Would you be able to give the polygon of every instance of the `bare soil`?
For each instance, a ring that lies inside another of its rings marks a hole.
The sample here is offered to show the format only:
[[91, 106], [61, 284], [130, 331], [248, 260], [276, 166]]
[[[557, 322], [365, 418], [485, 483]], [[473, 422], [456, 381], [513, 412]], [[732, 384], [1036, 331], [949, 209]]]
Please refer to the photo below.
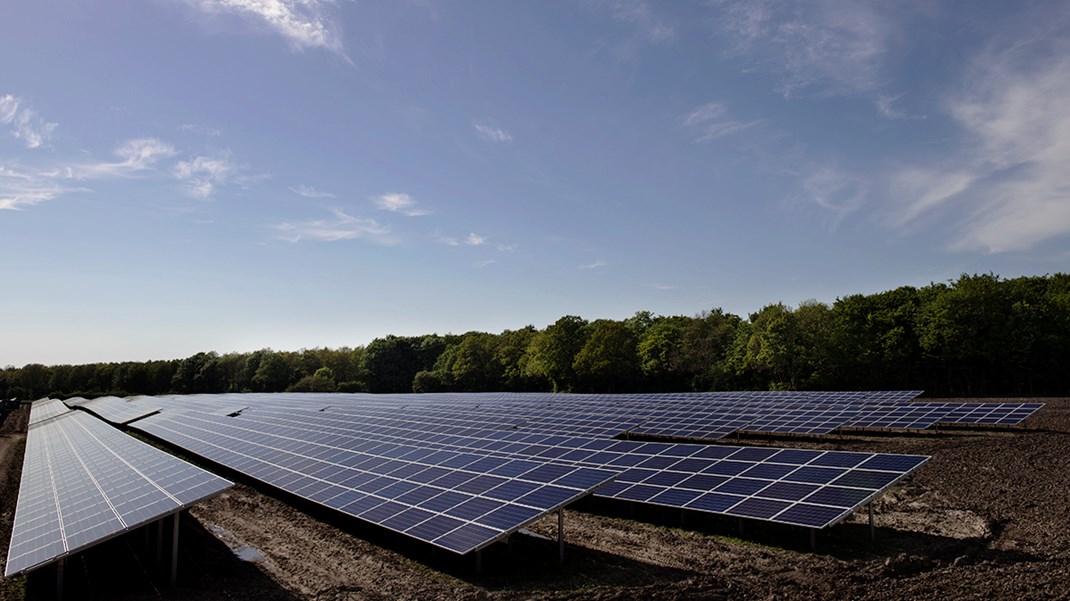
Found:
[[[377, 599], [875, 599], [1070, 599], [1070, 399], [1043, 399], [1048, 405], [1023, 429], [988, 431], [979, 429], [784, 440], [743, 440], [749, 444], [933, 455], [931, 462], [875, 504], [875, 541], [871, 541], [866, 511], [816, 536], [817, 550], [811, 552], [809, 530], [758, 523], [735, 520], [592, 499], [584, 500], [565, 512], [566, 559], [559, 565], [555, 517], [545, 518], [511, 540], [484, 550], [480, 572], [473, 557], [459, 558], [246, 483], [192, 509], [182, 524], [178, 586], [169, 587], [145, 554], [137, 532], [70, 559], [67, 564], [67, 598], [126, 599], [338, 600]], [[15, 412], [0, 427], [0, 550], [6, 553], [21, 461], [26, 417]], [[56, 575], [44, 568], [30, 578], [5, 579], [0, 586], [0, 599], [49, 596]]]

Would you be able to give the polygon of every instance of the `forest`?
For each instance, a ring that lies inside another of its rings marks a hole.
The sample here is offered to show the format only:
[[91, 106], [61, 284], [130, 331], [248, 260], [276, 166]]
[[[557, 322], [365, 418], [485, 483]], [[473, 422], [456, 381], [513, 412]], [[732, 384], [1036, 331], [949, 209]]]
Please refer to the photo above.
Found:
[[557, 391], [613, 393], [671, 391], [766, 390], [851, 390], [922, 389], [929, 396], [1003, 396], [1070, 395], [1070, 274], [1060, 274], [1004, 279], [995, 274], [964, 275], [951, 282], [840, 297], [830, 305], [811, 300], [794, 307], [771, 303], [745, 318], [714, 308], [692, 316], [660, 316], [643, 310], [624, 320], [598, 319], [591, 321], [569, 314], [540, 330], [531, 325], [513, 331], [379, 337], [364, 346], [283, 351], [264, 349], [246, 353], [201, 352], [183, 359], [73, 365], [29, 365], [0, 369], [0, 399], [115, 395], [301, 391], [331, 392]]

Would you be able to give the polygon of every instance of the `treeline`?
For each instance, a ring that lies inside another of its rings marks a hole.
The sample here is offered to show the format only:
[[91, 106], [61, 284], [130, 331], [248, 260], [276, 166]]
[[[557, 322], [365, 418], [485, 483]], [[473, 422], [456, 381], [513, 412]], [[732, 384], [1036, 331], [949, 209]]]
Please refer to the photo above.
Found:
[[693, 316], [657, 316], [643, 310], [624, 320], [594, 320], [569, 315], [540, 330], [532, 326], [498, 333], [470, 332], [462, 335], [388, 336], [356, 348], [216, 354], [210, 351], [179, 360], [46, 366], [38, 364], [0, 370], [0, 399], [138, 394], [302, 391], [379, 392], [503, 391], [628, 392], [632, 391], [923, 389], [934, 395], [1070, 395], [1070, 274], [1009, 279], [986, 275], [964, 275], [953, 282], [842, 297], [830, 305], [812, 301], [792, 308], [777, 302], [745, 318], [716, 309]]

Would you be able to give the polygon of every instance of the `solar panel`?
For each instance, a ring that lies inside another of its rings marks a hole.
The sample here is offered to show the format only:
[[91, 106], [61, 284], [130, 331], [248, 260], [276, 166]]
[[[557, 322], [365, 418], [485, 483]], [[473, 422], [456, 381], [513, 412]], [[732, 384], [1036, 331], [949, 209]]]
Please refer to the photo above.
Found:
[[32, 403], [30, 412], [29, 427], [33, 426], [71, 411], [63, 402], [57, 399], [41, 399]]
[[[256, 404], [239, 418], [224, 420], [189, 413], [169, 419], [171, 432], [151, 430], [168, 419], [162, 414], [134, 424], [181, 446], [208, 445], [208, 451], [196, 451], [223, 463], [220, 436], [236, 429], [250, 429], [294, 440], [314, 439], [336, 449], [373, 453], [377, 460], [360, 462], [356, 467], [371, 473], [359, 474], [340, 484], [367, 495], [369, 479], [377, 486], [394, 485], [387, 495], [356, 499], [356, 516], [396, 529], [414, 514], [402, 514], [406, 501], [421, 501], [427, 492], [420, 486], [429, 482], [452, 492], [476, 496], [470, 504], [456, 503], [458, 515], [447, 509], [440, 514], [455, 519], [469, 518], [470, 512], [486, 503], [521, 499], [526, 486], [506, 483], [516, 465], [544, 462], [561, 471], [567, 463], [620, 473], [619, 479], [595, 489], [596, 496], [821, 528], [836, 523], [922, 465], [928, 457], [860, 453], [624, 441], [511, 427], [493, 412], [476, 415], [468, 408], [447, 409], [424, 406], [403, 410], [377, 399], [346, 404], [338, 399], [327, 411], [302, 411]], [[267, 448], [255, 450], [237, 467], [257, 477], [279, 478], [277, 470], [256, 467], [252, 457], [300, 464], [297, 457], [282, 459]], [[410, 473], [412, 467], [396, 460], [403, 455], [445, 470]], [[297, 473], [281, 476], [279, 486], [288, 490], [308, 484]], [[488, 528], [513, 510], [502, 510], [478, 524]], [[321, 477], [314, 464], [302, 463], [305, 474]], [[195, 426], [190, 440], [181, 440], [183, 428]], [[300, 453], [315, 457], [314, 447], [302, 447]], [[251, 440], [261, 435], [247, 432], [236, 437]]]
[[[229, 482], [126, 435], [85, 413], [69, 411], [38, 422], [29, 428], [19, 493], [6, 566], [7, 577], [29, 571], [215, 495], [230, 486]], [[55, 404], [38, 401], [31, 412], [44, 415], [55, 410]]]
[[371, 523], [461, 554], [481, 549], [534, 520], [590, 493], [616, 476], [614, 471], [576, 465], [561, 465], [552, 470], [548, 464], [517, 458], [494, 462], [476, 453], [432, 449], [351, 434], [342, 435], [244, 416], [232, 418], [189, 412], [155, 415], [133, 423], [133, 427], [291, 493]]
[[[126, 399], [110, 396], [88, 400], [82, 399], [73, 406], [91, 413], [111, 423], [121, 425], [157, 412], [161, 409], [150, 402], [133, 403]], [[69, 406], [73, 404], [70, 399], [66, 402]]]

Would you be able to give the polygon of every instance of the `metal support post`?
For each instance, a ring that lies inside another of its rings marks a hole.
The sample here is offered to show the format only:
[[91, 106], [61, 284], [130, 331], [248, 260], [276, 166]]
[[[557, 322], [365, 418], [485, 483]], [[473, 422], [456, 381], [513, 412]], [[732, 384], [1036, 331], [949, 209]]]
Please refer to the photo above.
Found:
[[563, 563], [565, 554], [565, 544], [563, 534], [563, 529], [564, 519], [563, 508], [559, 508], [558, 513], [558, 528], [557, 535], [559, 547], [559, 563]]
[[56, 583], [56, 599], [59, 601], [63, 599], [64, 577], [66, 558], [60, 558], [56, 565], [56, 572], [57, 576]]
[[164, 533], [164, 518], [161, 518], [156, 521], [155, 546], [155, 566], [156, 576], [158, 576], [161, 570], [163, 537]]
[[482, 571], [482, 550], [477, 550], [475, 555], [476, 571], [478, 573]]
[[742, 518], [738, 518], [738, 525], [739, 537], [743, 537], [745, 533], [744, 526], [744, 522]]
[[810, 532], [810, 543], [812, 552], [817, 552], [817, 541], [816, 539], [817, 529], [811, 527]]
[[176, 585], [177, 579], [178, 559], [179, 531], [181, 512], [175, 512], [173, 520], [173, 530], [172, 549], [171, 562], [170, 583], [172, 587]]
[[868, 509], [868, 517], [870, 536], [871, 542], [875, 542], [875, 529], [874, 516], [873, 505], [872, 501], [867, 505]]

